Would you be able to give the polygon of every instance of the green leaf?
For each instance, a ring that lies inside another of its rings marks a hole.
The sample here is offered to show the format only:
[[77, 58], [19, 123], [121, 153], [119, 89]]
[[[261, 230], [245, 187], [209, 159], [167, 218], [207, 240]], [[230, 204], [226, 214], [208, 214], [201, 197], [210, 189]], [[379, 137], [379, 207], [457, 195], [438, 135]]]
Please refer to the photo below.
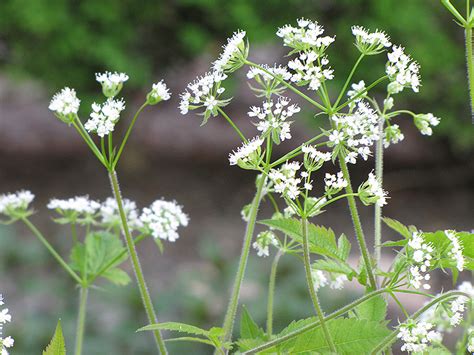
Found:
[[338, 254], [341, 260], [346, 261], [347, 261], [348, 258], [350, 254], [351, 248], [351, 244], [345, 234], [343, 234], [339, 237], [338, 242]]
[[163, 322], [165, 323], [160, 323], [148, 325], [137, 330], [138, 331], [144, 331], [165, 330], [176, 331], [178, 332], [196, 335], [209, 336], [209, 331], [190, 325], [182, 323], [176, 322]]
[[386, 225], [407, 239], [411, 238], [412, 234], [408, 228], [408, 227], [399, 222], [399, 221], [385, 217], [383, 220]]
[[60, 320], [59, 320], [56, 327], [54, 335], [46, 349], [43, 351], [43, 355], [66, 355], [66, 348], [63, 334], [61, 326]]
[[265, 337], [265, 333], [255, 322], [252, 318], [245, 306], [243, 306], [242, 311], [240, 325], [240, 337], [243, 339], [248, 339], [263, 338]]
[[[328, 322], [327, 326], [337, 350], [337, 354], [367, 354], [383, 339], [391, 333], [384, 325], [377, 322], [352, 318], [342, 318]], [[309, 352], [322, 353], [329, 353], [329, 348], [327, 344], [321, 327], [304, 333], [297, 337], [291, 346], [286, 346], [279, 351], [292, 354]], [[275, 352], [275, 349], [268, 349], [268, 352]]]
[[131, 281], [130, 277], [124, 270], [117, 268], [112, 268], [103, 273], [102, 276], [103, 277], [107, 279], [114, 284], [120, 286], [124, 286], [130, 283]]
[[238, 346], [240, 351], [242, 352], [247, 351], [265, 343], [265, 340], [263, 339], [257, 338], [259, 339], [239, 339], [236, 343]]
[[350, 281], [355, 274], [356, 276], [356, 271], [351, 268], [350, 265], [344, 262], [332, 259], [319, 259], [312, 264], [313, 268], [319, 270], [326, 271], [332, 273], [343, 274], [347, 276]]
[[213, 346], [215, 345], [209, 340], [201, 338], [193, 337], [179, 337], [177, 338], [173, 338], [164, 340], [167, 342], [173, 342], [182, 341], [197, 342], [202, 343]]
[[[313, 253], [334, 258], [341, 260], [338, 249], [334, 232], [331, 229], [309, 223], [308, 226], [308, 236], [310, 252]], [[281, 218], [279, 219], [271, 219], [259, 221], [260, 223], [280, 231], [302, 244], [302, 230], [300, 221], [298, 219], [288, 218]]]
[[385, 299], [381, 296], [373, 297], [357, 306], [355, 309], [355, 311], [359, 319], [362, 319], [370, 321], [376, 321], [380, 322], [384, 321], [386, 317], [387, 307], [387, 303]]

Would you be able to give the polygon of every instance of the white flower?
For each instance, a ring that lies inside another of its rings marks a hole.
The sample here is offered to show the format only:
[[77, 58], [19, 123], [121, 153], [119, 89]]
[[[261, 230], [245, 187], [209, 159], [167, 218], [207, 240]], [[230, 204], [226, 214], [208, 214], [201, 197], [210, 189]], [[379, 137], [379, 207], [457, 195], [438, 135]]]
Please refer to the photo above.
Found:
[[316, 291], [320, 288], [325, 286], [328, 284], [328, 280], [326, 276], [323, 271], [314, 269], [311, 270], [311, 275], [315, 291]]
[[387, 198], [388, 192], [384, 191], [382, 187], [374, 174], [371, 172], [368, 176], [368, 180], [359, 187], [359, 197], [365, 205], [369, 205], [374, 203], [377, 205], [382, 206], [387, 203]]
[[291, 76], [286, 67], [279, 66], [275, 65], [272, 68], [265, 64], [260, 66], [267, 71], [265, 71], [258, 67], [251, 67], [247, 74], [247, 79], [253, 79], [257, 77], [264, 80], [269, 81], [273, 81], [275, 76], [284, 80], [290, 80]]
[[399, 46], [394, 45], [391, 52], [387, 54], [388, 60], [386, 67], [386, 72], [391, 82], [388, 86], [388, 92], [391, 94], [395, 94], [401, 92], [406, 87], [410, 87], [414, 92], [418, 92], [420, 85], [419, 66], [417, 62], [412, 60], [412, 58], [404, 53], [404, 48]]
[[113, 72], [115, 73], [108, 72], [103, 73], [96, 73], [96, 81], [100, 83], [102, 87], [103, 93], [107, 98], [112, 98], [118, 94], [123, 87], [123, 83], [127, 81], [130, 78], [125, 73], [121, 73]]
[[430, 276], [428, 272], [433, 256], [433, 247], [429, 244], [425, 243], [421, 233], [415, 231], [408, 242], [407, 249], [411, 255], [411, 259], [408, 277], [410, 285], [417, 289], [419, 289], [422, 285], [424, 289], [430, 289], [431, 287], [428, 282], [430, 280]]
[[304, 162], [305, 168], [309, 171], [313, 171], [319, 169], [323, 164], [331, 159], [331, 152], [322, 152], [316, 149], [316, 147], [308, 145], [308, 146], [304, 145], [300, 148], [304, 154]]
[[268, 175], [270, 179], [273, 182], [275, 191], [290, 199], [295, 199], [299, 196], [300, 192], [299, 184], [301, 183], [301, 179], [296, 177], [296, 173], [301, 167], [300, 163], [296, 162], [286, 162], [281, 168], [277, 169], [272, 169]]
[[85, 128], [87, 131], [97, 133], [99, 137], [103, 137], [114, 131], [115, 125], [118, 121], [120, 117], [120, 113], [125, 109], [125, 104], [123, 100], [117, 100], [109, 98], [106, 102], [101, 105], [96, 103], [92, 103], [92, 108], [93, 112], [90, 114], [90, 118], [85, 124]]
[[414, 116], [414, 123], [415, 125], [419, 130], [421, 134], [431, 136], [433, 132], [432, 127], [436, 126], [440, 123], [440, 119], [429, 112], [428, 114], [419, 114]]
[[73, 212], [81, 214], [93, 214], [97, 212], [101, 206], [100, 203], [93, 200], [90, 200], [88, 196], [77, 196], [65, 200], [59, 199], [51, 199], [47, 206], [48, 209], [57, 210], [61, 214]]
[[229, 154], [229, 161], [230, 165], [238, 165], [242, 167], [248, 168], [252, 168], [254, 163], [258, 163], [260, 148], [264, 141], [261, 137], [254, 137], [253, 139], [245, 143], [235, 151]]
[[[296, 104], [290, 104], [290, 99], [283, 97], [279, 97], [278, 101], [275, 104], [273, 100], [263, 102], [262, 107], [253, 106], [248, 113], [249, 117], [256, 117], [260, 120], [257, 124], [257, 129], [262, 132], [262, 135], [271, 135], [275, 143], [280, 143], [280, 142], [291, 138], [290, 129], [290, 124], [293, 122], [286, 120], [291, 117], [296, 113], [300, 112], [300, 107]], [[276, 137], [271, 133], [275, 132]]]
[[456, 264], [457, 269], [462, 272], [464, 270], [465, 260], [463, 254], [463, 247], [460, 242], [457, 236], [455, 231], [449, 230], [445, 230], [445, 234], [450, 241], [452, 246], [449, 252], [449, 254]]
[[382, 31], [377, 30], [372, 33], [360, 26], [352, 26], [352, 33], [356, 38], [356, 46], [360, 52], [366, 55], [372, 55], [380, 53], [386, 48], [391, 46], [390, 38]]
[[[186, 89], [180, 96], [181, 100], [179, 106], [180, 111], [183, 115], [187, 114], [189, 110], [193, 110], [204, 107], [206, 111], [203, 113], [211, 114], [214, 107], [209, 107], [209, 98], [216, 100], [226, 90], [220, 86], [221, 82], [227, 78], [227, 75], [221, 72], [215, 71], [206, 73], [205, 75], [188, 84]], [[219, 105], [224, 105], [228, 102], [225, 100], [223, 101], [218, 101]]]
[[330, 287], [332, 289], [339, 290], [343, 289], [344, 285], [344, 282], [348, 281], [348, 279], [346, 275], [343, 274], [338, 276], [332, 281], [331, 280]]
[[342, 172], [339, 172], [335, 175], [328, 173], [326, 173], [324, 178], [326, 194], [330, 196], [338, 192], [344, 188], [348, 186], [348, 182], [345, 179]]
[[[11, 322], [12, 317], [11, 316], [8, 309], [4, 308], [0, 310], [0, 354], [3, 355], [8, 355], [9, 353], [7, 349], [10, 348], [14, 345], [14, 341], [12, 337], [8, 336], [9, 337], [3, 337], [3, 325], [7, 323]], [[3, 295], [1, 293], [0, 295], [0, 306], [4, 305], [3, 299]]]
[[256, 238], [256, 241], [252, 244], [253, 248], [257, 250], [257, 255], [260, 257], [265, 257], [269, 256], [269, 246], [272, 245], [277, 247], [278, 245], [278, 240], [275, 235], [272, 231], [266, 231], [259, 233]]
[[68, 87], [66, 87], [54, 95], [51, 101], [49, 106], [49, 110], [53, 111], [59, 119], [67, 123], [71, 123], [76, 117], [79, 109], [80, 104], [80, 100], [77, 98], [75, 90]]
[[433, 342], [437, 343], [441, 341], [441, 334], [433, 329], [433, 324], [427, 322], [419, 321], [418, 323], [414, 321], [409, 321], [409, 323], [404, 324], [400, 325], [399, 330], [397, 337], [401, 339], [404, 343], [401, 348], [401, 351], [420, 353], [427, 349], [428, 346]]
[[459, 325], [462, 321], [463, 317], [463, 313], [465, 310], [465, 304], [467, 301], [465, 297], [461, 296], [452, 301], [451, 304], [450, 309], [452, 313], [450, 319], [450, 323], [452, 327]]
[[356, 106], [354, 105], [363, 99], [366, 95], [365, 90], [366, 92], [366, 88], [364, 80], [361, 80], [357, 83], [353, 83], [350, 90], [348, 90], [347, 95], [349, 99], [352, 99], [359, 95], [360, 96], [349, 104], [349, 108], [351, 109]]
[[189, 217], [183, 212], [182, 207], [178, 205], [175, 201], [171, 202], [163, 200], [155, 200], [149, 208], [144, 208], [140, 216], [140, 220], [146, 231], [150, 232], [154, 238], [158, 238], [172, 242], [176, 241], [179, 237], [177, 231], [179, 226], [187, 226], [189, 222]]
[[161, 81], [152, 85], [152, 89], [147, 96], [147, 102], [151, 105], [157, 104], [158, 102], [162, 101], [166, 101], [170, 99], [171, 95], [168, 88], [166, 84], [162, 79]]
[[470, 295], [471, 298], [474, 299], [474, 286], [471, 282], [465, 281], [458, 287], [458, 290], [467, 294]]
[[399, 127], [397, 124], [392, 124], [394, 125], [387, 126], [384, 131], [384, 135], [383, 142], [385, 148], [388, 148], [391, 144], [395, 144], [403, 140], [404, 140], [404, 136]]
[[311, 49], [316, 50], [320, 54], [322, 54], [330, 44], [334, 42], [334, 37], [326, 36], [322, 36], [324, 32], [324, 28], [316, 22], [301, 18], [298, 21], [298, 27], [294, 27], [290, 25], [286, 25], [278, 29], [277, 36], [283, 38], [284, 45], [294, 49], [296, 51], [302, 51]]
[[[122, 228], [122, 222], [120, 216], [118, 207], [115, 198], [109, 197], [100, 205], [100, 211], [101, 223], [105, 226], [109, 228]], [[141, 227], [142, 224], [138, 216], [139, 213], [135, 202], [125, 198], [122, 200], [123, 206], [127, 220], [129, 226], [131, 230], [135, 230]]]
[[309, 51], [307, 52], [301, 52], [297, 58], [288, 62], [288, 66], [293, 72], [291, 77], [291, 81], [300, 85], [307, 85], [310, 90], [317, 91], [325, 80], [332, 80], [334, 77], [333, 70], [329, 67], [325, 67], [329, 63], [327, 58], [325, 57], [320, 58], [319, 54], [315, 51]]
[[0, 214], [4, 214], [10, 217], [14, 217], [18, 214], [22, 214], [26, 213], [30, 204], [34, 199], [35, 196], [28, 190], [22, 190], [17, 192], [0, 195]]
[[230, 72], [234, 71], [244, 65], [248, 50], [245, 45], [245, 41], [244, 40], [246, 33], [245, 31], [240, 31], [234, 32], [232, 37], [228, 39], [227, 44], [223, 46], [223, 51], [220, 55], [218, 59], [213, 63], [213, 70], [218, 72], [222, 72], [226, 71]]

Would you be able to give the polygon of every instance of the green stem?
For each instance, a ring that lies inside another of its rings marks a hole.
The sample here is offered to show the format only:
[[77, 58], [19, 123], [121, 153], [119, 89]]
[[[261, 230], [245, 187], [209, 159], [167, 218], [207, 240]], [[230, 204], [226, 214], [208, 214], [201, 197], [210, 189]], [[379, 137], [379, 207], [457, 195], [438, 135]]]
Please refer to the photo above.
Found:
[[409, 315], [408, 313], [403, 305], [392, 291], [389, 291], [390, 296], [392, 297], [399, 307], [407, 319], [408, 317], [409, 319]]
[[277, 254], [276, 254], [272, 264], [270, 275], [268, 291], [267, 312], [267, 316], [266, 327], [268, 339], [272, 337], [273, 331], [273, 309], [274, 299], [275, 287], [277, 271], [278, 264], [280, 259], [282, 255], [282, 251], [278, 250]]
[[275, 75], [263, 67], [255, 63], [251, 62], [247, 60], [246, 63], [247, 65], [252, 66], [258, 68], [267, 74], [271, 76], [280, 83], [282, 84], [289, 89], [309, 102], [313, 105], [325, 112], [326, 112], [326, 108], [296, 88], [292, 85], [286, 82], [286, 81]]
[[235, 124], [229, 116], [219, 107], [217, 109], [219, 113], [223, 116], [236, 132], [242, 140], [243, 142], [247, 142], [248, 141], [241, 131]]
[[224, 333], [223, 341], [227, 341], [231, 340], [233, 327], [237, 310], [241, 286], [244, 278], [247, 262], [249, 254], [254, 230], [262, 193], [266, 178], [263, 175], [259, 180], [256, 193], [251, 206], [249, 219], [247, 225], [242, 250], [236, 275], [230, 300], [225, 317], [223, 325]]
[[301, 218], [302, 229], [303, 245], [303, 258], [305, 270], [307, 284], [308, 288], [314, 308], [320, 323], [321, 324], [326, 341], [332, 353], [337, 353], [337, 351], [331, 336], [324, 319], [324, 314], [321, 308], [317, 294], [314, 285], [311, 270], [310, 256], [308, 235], [307, 228], [307, 218]]
[[[304, 333], [319, 327], [321, 323], [318, 320], [301, 328], [285, 335], [281, 337], [268, 342], [243, 353], [244, 354], [254, 354], [261, 351], [271, 348], [275, 346], [298, 336]], [[348, 312], [357, 306], [378, 295], [383, 293], [388, 292], [388, 289], [384, 288], [369, 293], [325, 317], [323, 321], [327, 322], [344, 314]]]
[[[295, 157], [301, 153], [302, 147], [303, 146], [308, 145], [312, 143], [325, 135], [325, 133], [323, 133], [312, 138], [291, 151], [275, 161], [275, 162], [271, 163], [270, 166], [271, 168], [276, 166], [286, 161]], [[322, 143], [326, 145], [326, 142]]]
[[135, 114], [129, 126], [123, 139], [117, 154], [114, 159], [113, 162], [112, 167], [114, 170], [120, 158], [124, 148], [126, 144], [134, 126], [138, 117], [143, 110], [147, 105], [146, 101], [144, 104], [142, 104]]
[[39, 230], [25, 217], [20, 220], [33, 232], [33, 233], [43, 244], [58, 262], [65, 270], [80, 286], [83, 282], [80, 277], [76, 274], [64, 260], [56, 251], [53, 246], [49, 243]]
[[333, 113], [337, 113], [338, 112], [343, 108], [348, 105], [352, 102], [356, 100], [360, 97], [364, 95], [368, 92], [374, 87], [376, 86], [383, 81], [388, 78], [387, 76], [383, 76], [375, 81], [371, 84], [363, 91], [362, 91], [352, 98], [348, 100], [342, 104], [337, 107], [337, 108], [332, 110]]
[[[409, 319], [415, 320], [419, 317], [430, 308], [438, 303], [442, 302], [447, 299], [457, 296], [463, 296], [469, 298], [471, 297], [465, 293], [458, 291], [452, 291], [444, 294], [434, 299], [423, 307], [414, 313]], [[380, 353], [385, 350], [385, 348], [395, 341], [398, 335], [399, 329], [397, 328], [388, 336], [381, 341], [374, 349], [371, 353], [373, 355]]]
[[85, 321], [86, 317], [86, 313], [88, 294], [88, 288], [84, 286], [80, 288], [80, 299], [78, 317], [77, 321], [76, 338], [75, 351], [75, 355], [82, 355], [82, 348], [84, 335]]
[[90, 136], [84, 128], [78, 117], [77, 120], [72, 123], [75, 128], [86, 143], [94, 154], [102, 164], [106, 167], [107, 167], [107, 165], [102, 154], [99, 150], [96, 145], [92, 140]]
[[375, 277], [373, 271], [369, 253], [362, 228], [360, 218], [358, 212], [351, 181], [350, 176], [347, 165], [341, 153], [338, 157], [340, 167], [343, 174], [344, 178], [347, 182], [346, 192], [349, 196], [347, 198], [352, 219], [355, 231], [359, 246], [364, 262], [366, 268], [371, 290], [376, 290], [376, 282]]
[[[382, 187], [383, 179], [383, 154], [384, 150], [383, 143], [384, 117], [380, 116], [378, 124], [379, 138], [376, 143], [375, 162], [375, 167], [376, 179]], [[374, 211], [374, 241], [375, 261], [375, 265], [378, 266], [380, 262], [381, 258], [381, 248], [382, 238], [381, 234], [382, 220], [382, 206], [379, 204], [375, 204]]]
[[340, 93], [333, 107], [336, 108], [339, 103], [344, 95], [344, 94], [346, 91], [348, 86], [354, 75], [357, 68], [364, 57], [365, 55], [362, 53], [357, 60], [352, 69]]
[[449, 0], [441, 0], [441, 2], [454, 17], [464, 26], [468, 23], [466, 21], [462, 16], [452, 4], [451, 4]]
[[[126, 243], [128, 251], [133, 267], [143, 304], [150, 324], [156, 324], [158, 321], [151, 299], [142, 270], [138, 255], [130, 232], [119, 186], [117, 175], [115, 171], [111, 170], [109, 173], [112, 189], [116, 200], [121, 220]], [[156, 344], [160, 353], [163, 354], [167, 354], [166, 346], [159, 330], [153, 331]]]
[[467, 68], [469, 85], [470, 101], [471, 107], [472, 121], [474, 124], [474, 67], [473, 46], [472, 29], [470, 25], [465, 27], [465, 34], [466, 56]]

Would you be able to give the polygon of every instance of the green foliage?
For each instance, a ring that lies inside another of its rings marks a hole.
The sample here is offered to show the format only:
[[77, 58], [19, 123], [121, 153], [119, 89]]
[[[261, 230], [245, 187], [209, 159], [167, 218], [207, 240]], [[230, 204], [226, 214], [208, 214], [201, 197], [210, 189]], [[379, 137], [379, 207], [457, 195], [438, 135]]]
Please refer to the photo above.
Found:
[[[127, 254], [122, 252], [125, 250], [122, 242], [117, 235], [106, 232], [94, 232], [86, 236], [85, 243], [77, 243], [73, 248], [71, 252], [71, 268], [81, 273], [83, 277], [86, 276], [89, 278], [97, 276], [98, 274], [102, 277], [117, 285], [125, 285], [130, 282], [130, 278], [127, 273], [117, 266], [127, 259]], [[110, 268], [106, 271], [103, 270], [110, 265]]]
[[59, 320], [56, 327], [55, 332], [51, 341], [47, 347], [43, 352], [42, 354], [45, 355], [66, 355], [66, 348], [63, 334], [61, 326], [60, 320]]
[[381, 296], [376, 296], [362, 303], [355, 308], [355, 313], [358, 319], [362, 319], [363, 320], [381, 322], [385, 320], [387, 311], [387, 303], [385, 299]]
[[242, 312], [240, 324], [240, 337], [243, 339], [254, 339], [258, 338], [265, 339], [265, 333], [263, 329], [258, 326], [252, 318], [245, 306], [242, 307]]

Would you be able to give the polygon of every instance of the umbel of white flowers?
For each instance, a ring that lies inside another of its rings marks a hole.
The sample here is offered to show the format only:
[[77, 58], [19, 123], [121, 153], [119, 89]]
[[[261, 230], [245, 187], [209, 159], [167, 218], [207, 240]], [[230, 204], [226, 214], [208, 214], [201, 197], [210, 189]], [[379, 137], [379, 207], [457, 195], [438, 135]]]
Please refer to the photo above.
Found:
[[9, 353], [7, 349], [11, 348], [14, 344], [14, 340], [11, 336], [5, 337], [3, 335], [3, 326], [7, 323], [11, 322], [12, 317], [11, 316], [9, 312], [8, 308], [3, 308], [4, 304], [4, 299], [2, 294], [0, 294], [0, 354], [3, 355], [8, 355]]
[[[84, 128], [89, 132], [95, 133], [100, 137], [104, 137], [113, 132], [122, 112], [125, 108], [125, 104], [124, 100], [114, 98], [120, 93], [124, 83], [130, 78], [124, 73], [116, 73], [107, 72], [96, 74], [96, 80], [101, 84], [103, 93], [106, 98], [105, 102], [100, 103], [94, 102], [92, 105], [92, 110], [88, 121], [84, 124]], [[80, 102], [76, 95], [76, 91], [67, 87], [54, 95], [48, 108], [63, 122], [70, 124], [79, 119], [78, 114]], [[170, 99], [171, 95], [165, 83], [163, 80], [153, 85], [151, 90], [147, 95], [146, 100], [146, 104], [153, 105]]]

